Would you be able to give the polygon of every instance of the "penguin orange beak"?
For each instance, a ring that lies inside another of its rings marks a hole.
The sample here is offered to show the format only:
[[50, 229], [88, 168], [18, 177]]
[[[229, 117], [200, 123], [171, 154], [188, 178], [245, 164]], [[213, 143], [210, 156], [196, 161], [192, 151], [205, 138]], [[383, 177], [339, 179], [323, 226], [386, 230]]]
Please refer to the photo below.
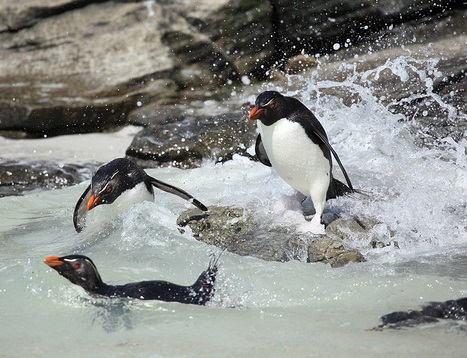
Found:
[[249, 121], [254, 120], [260, 117], [260, 116], [263, 111], [263, 109], [262, 108], [258, 108], [254, 107], [250, 112], [248, 118]]
[[47, 257], [44, 261], [45, 264], [51, 267], [60, 266], [64, 264], [64, 262], [57, 256], [49, 256], [51, 257]]
[[87, 203], [87, 209], [88, 211], [92, 209], [98, 205], [99, 205], [101, 197], [99, 196], [95, 197], [94, 194], [92, 194], [89, 199]]

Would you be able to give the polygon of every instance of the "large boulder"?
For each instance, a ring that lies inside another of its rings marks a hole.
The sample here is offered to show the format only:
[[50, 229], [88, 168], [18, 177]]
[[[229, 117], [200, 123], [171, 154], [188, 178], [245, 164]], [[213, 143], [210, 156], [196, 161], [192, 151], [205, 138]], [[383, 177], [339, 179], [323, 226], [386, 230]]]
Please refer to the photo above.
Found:
[[[245, 53], [246, 41], [263, 38], [262, 34], [253, 35], [250, 26], [257, 19], [265, 25], [264, 14], [251, 4], [246, 9], [242, 2], [217, 1], [189, 2], [121, 2], [46, 0], [13, 3], [3, 0], [0, 4], [0, 43], [0, 56], [8, 60], [0, 63], [0, 129], [21, 130], [37, 135], [95, 131], [124, 124], [130, 110], [160, 98], [169, 99], [177, 96], [177, 91], [194, 87], [201, 92], [240, 79], [235, 63], [239, 56], [263, 57], [271, 48], [266, 47]], [[227, 27], [230, 35], [240, 36], [232, 41], [224, 40], [222, 33]], [[205, 33], [211, 26], [218, 34], [214, 41]], [[230, 44], [225, 48], [218, 47], [221, 42]], [[227, 25], [224, 20], [235, 13]], [[241, 10], [251, 13], [247, 18]]]

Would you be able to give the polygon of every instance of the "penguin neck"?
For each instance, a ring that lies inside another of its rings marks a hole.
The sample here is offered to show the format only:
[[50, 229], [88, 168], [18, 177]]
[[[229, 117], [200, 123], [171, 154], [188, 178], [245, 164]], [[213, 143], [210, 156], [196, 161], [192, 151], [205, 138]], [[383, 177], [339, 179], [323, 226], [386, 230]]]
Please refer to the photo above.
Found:
[[61, 275], [65, 277], [71, 282], [83, 288], [85, 291], [93, 293], [98, 293], [106, 289], [107, 284], [104, 284], [98, 272], [91, 273], [93, 274], [83, 276], [79, 276], [60, 273]]
[[268, 127], [276, 123], [276, 122], [281, 120], [285, 116], [279, 116], [275, 113], [268, 113], [268, 115], [261, 118], [259, 120], [262, 125]]

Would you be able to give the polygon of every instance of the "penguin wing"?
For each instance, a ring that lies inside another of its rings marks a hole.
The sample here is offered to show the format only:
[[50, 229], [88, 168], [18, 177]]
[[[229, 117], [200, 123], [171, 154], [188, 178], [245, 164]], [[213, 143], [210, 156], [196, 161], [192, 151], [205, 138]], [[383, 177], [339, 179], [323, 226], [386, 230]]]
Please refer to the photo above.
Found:
[[208, 211], [207, 207], [198, 200], [191, 195], [185, 191], [181, 189], [161, 181], [152, 177], [148, 175], [147, 177], [149, 180], [150, 184], [159, 189], [178, 196], [190, 202], [198, 208], [203, 211]]
[[348, 186], [352, 192], [356, 191], [354, 190], [348, 175], [341, 161], [336, 152], [332, 147], [329, 142], [326, 134], [324, 129], [318, 119], [314, 116], [312, 112], [307, 109], [306, 114], [307, 112], [306, 118], [306, 122], [311, 130], [311, 134], [318, 138], [329, 150], [333, 155], [339, 165], [344, 176], [346, 180]]
[[258, 134], [255, 146], [255, 152], [257, 157], [261, 163], [267, 166], [271, 167], [272, 165], [268, 157], [261, 138], [261, 134]]
[[78, 233], [82, 231], [86, 225], [87, 203], [92, 194], [91, 189], [91, 185], [89, 185], [78, 200], [74, 210], [73, 218], [73, 222], [75, 229]]

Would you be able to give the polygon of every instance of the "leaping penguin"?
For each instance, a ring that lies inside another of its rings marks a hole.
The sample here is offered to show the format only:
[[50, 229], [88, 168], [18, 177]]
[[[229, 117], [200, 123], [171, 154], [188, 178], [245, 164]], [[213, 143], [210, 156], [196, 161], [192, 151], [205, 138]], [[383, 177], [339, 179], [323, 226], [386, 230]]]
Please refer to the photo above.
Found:
[[[284, 96], [275, 91], [267, 91], [260, 94], [257, 98], [254, 107], [249, 114], [248, 119], [253, 120], [258, 119], [260, 132], [256, 140], [255, 151], [260, 162], [268, 166], [272, 166], [285, 181], [304, 196], [311, 197], [316, 213], [306, 231], [321, 235], [325, 234], [325, 228], [322, 222], [322, 216], [326, 200], [349, 193], [355, 192], [346, 171], [337, 154], [330, 144], [324, 129], [318, 120], [310, 110], [297, 99]], [[346, 180], [347, 185], [334, 178], [332, 174], [332, 161], [331, 152], [339, 165]]]
[[190, 202], [203, 211], [208, 211], [207, 207], [191, 195], [183, 190], [154, 178], [148, 175], [143, 169], [130, 159], [126, 158], [117, 158], [101, 166], [92, 177], [91, 182], [79, 199], [75, 207], [73, 218], [74, 226], [77, 232], [81, 232], [84, 228], [86, 224], [86, 215], [88, 211], [101, 204], [113, 204], [118, 198], [118, 201], [127, 201], [138, 202], [154, 200], [154, 193], [153, 186], [164, 191], [174, 194]]

